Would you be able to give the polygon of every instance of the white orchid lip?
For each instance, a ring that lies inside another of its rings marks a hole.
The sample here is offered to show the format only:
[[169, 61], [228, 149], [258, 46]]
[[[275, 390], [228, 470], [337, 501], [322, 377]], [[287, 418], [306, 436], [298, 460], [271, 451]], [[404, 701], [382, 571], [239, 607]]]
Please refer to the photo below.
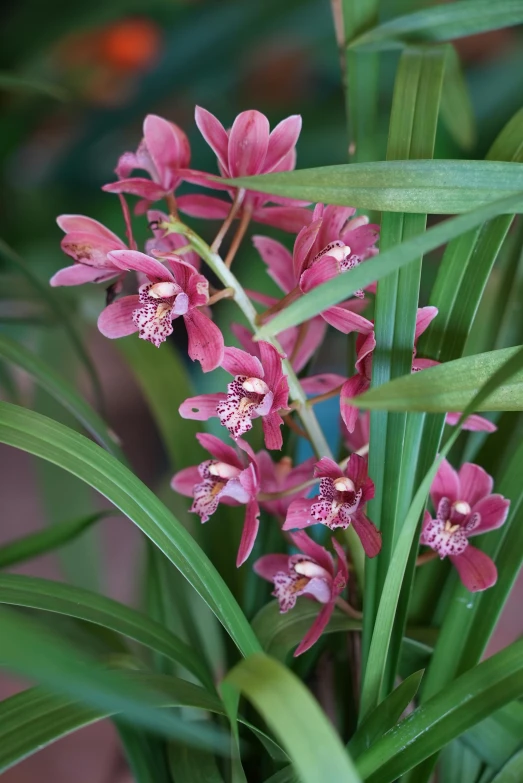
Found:
[[157, 299], [166, 299], [174, 296], [180, 291], [180, 287], [175, 282], [160, 282], [152, 285], [147, 292], [150, 297]]
[[269, 388], [267, 384], [261, 379], [252, 377], [248, 377], [243, 381], [242, 385], [243, 389], [247, 392], [259, 394], [264, 395], [269, 392]]
[[351, 479], [347, 477], [340, 477], [335, 479], [333, 483], [336, 490], [342, 492], [355, 492], [355, 486]]
[[317, 577], [321, 578], [325, 578], [327, 572], [320, 565], [311, 561], [306, 560], [298, 562], [294, 565], [294, 569], [297, 574], [304, 576], [310, 579]]
[[471, 508], [469, 504], [465, 501], [457, 501], [453, 503], [452, 508], [458, 513], [463, 515], [467, 515], [471, 513]]
[[216, 462], [210, 464], [208, 468], [209, 473], [213, 476], [223, 479], [228, 479], [233, 478], [238, 476], [241, 471], [236, 467], [223, 462]]

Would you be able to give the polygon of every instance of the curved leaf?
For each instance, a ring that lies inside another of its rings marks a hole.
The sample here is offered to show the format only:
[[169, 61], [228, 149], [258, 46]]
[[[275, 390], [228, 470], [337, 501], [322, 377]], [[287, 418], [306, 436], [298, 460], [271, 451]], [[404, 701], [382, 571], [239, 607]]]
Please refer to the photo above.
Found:
[[67, 584], [36, 578], [12, 574], [0, 575], [0, 603], [47, 611], [65, 615], [103, 626], [131, 638], [177, 662], [193, 674], [213, 692], [214, 688], [205, 667], [201, 664], [195, 651], [171, 632], [145, 615], [125, 605], [99, 594]]
[[251, 701], [286, 749], [302, 783], [317, 783], [322, 780], [344, 783], [359, 783], [359, 779], [349, 755], [344, 748], [332, 725], [310, 693], [297, 677], [281, 664], [263, 654], [258, 653], [240, 662], [227, 676], [225, 682], [238, 689]]
[[56, 464], [85, 481], [109, 500], [136, 524], [164, 553], [197, 591], [211, 608], [245, 656], [261, 648], [251, 628], [229, 589], [205, 554], [178, 521], [144, 484], [112, 456], [86, 438], [43, 416], [7, 403], [0, 403], [0, 441], [32, 453]]

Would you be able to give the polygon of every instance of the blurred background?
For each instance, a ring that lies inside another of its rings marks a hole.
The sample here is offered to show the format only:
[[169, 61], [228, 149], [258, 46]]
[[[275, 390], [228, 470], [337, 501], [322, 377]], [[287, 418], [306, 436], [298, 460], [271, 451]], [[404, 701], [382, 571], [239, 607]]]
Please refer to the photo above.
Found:
[[[117, 197], [101, 192], [102, 185], [115, 179], [113, 171], [120, 153], [138, 147], [144, 115], [155, 112], [180, 125], [190, 136], [193, 167], [216, 172], [215, 157], [195, 129], [194, 104], [210, 109], [228, 128], [239, 111], [255, 107], [268, 115], [272, 125], [289, 114], [301, 113], [304, 124], [298, 147], [299, 168], [346, 162], [348, 155], [345, 109], [329, 0], [212, 0], [90, 0], [85, 4], [61, 0], [10, 0], [0, 10], [3, 34], [0, 50], [0, 98], [2, 114], [0, 141], [0, 330], [31, 348], [96, 402], [88, 372], [56, 312], [41, 296], [50, 276], [69, 261], [60, 251], [61, 234], [54, 219], [63, 212], [89, 215], [123, 236], [123, 222]], [[93, 323], [105, 303], [103, 285], [56, 290], [54, 299], [84, 343], [100, 377], [107, 419], [119, 437], [139, 477], [155, 488], [174, 470], [122, 349], [99, 335]], [[523, 49], [519, 32], [504, 30], [457, 42], [472, 100], [477, 132], [468, 149], [461, 149], [443, 125], [438, 132], [436, 156], [482, 158], [498, 132], [520, 106], [523, 89]], [[2, 507], [0, 544], [48, 524], [82, 516], [104, 504], [78, 481], [17, 451], [0, 448]], [[100, 528], [53, 556], [41, 558], [17, 570], [26, 573], [69, 581], [136, 604], [140, 592], [143, 550], [137, 530], [122, 518], [110, 518]], [[27, 783], [36, 779], [56, 783], [122, 783], [130, 778], [112, 725], [103, 723], [84, 730], [41, 752], [4, 775], [5, 783]], [[0, 396], [30, 407], [76, 428], [74, 421], [44, 392], [34, 388], [22, 374], [0, 365]], [[382, 55], [378, 156], [383, 158], [397, 52]], [[515, 598], [502, 622], [493, 649], [512, 641], [523, 629]], [[252, 251], [246, 250], [237, 272], [246, 284], [270, 287]], [[389, 0], [383, 3], [383, 19], [432, 4], [423, 0]], [[21, 684], [5, 677], [0, 679], [0, 698], [15, 692]], [[217, 307], [219, 321], [226, 327], [233, 315], [229, 305]], [[209, 241], [217, 226], [193, 223]], [[146, 220], [135, 221], [139, 241], [148, 236]], [[435, 253], [425, 280], [428, 287], [439, 255]], [[183, 330], [175, 330], [173, 343], [184, 347]], [[478, 331], [479, 350], [491, 348]], [[204, 381], [190, 369], [195, 384], [202, 390]], [[226, 557], [220, 569], [232, 568], [232, 557]], [[79, 623], [72, 631], [82, 641], [82, 627]], [[330, 369], [328, 355], [321, 369]]]

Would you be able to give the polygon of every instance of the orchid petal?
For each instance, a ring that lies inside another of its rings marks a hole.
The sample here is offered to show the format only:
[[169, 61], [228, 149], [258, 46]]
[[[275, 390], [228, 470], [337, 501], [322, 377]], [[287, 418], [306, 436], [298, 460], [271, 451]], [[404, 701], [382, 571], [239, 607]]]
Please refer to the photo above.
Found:
[[217, 405], [226, 399], [226, 393], [209, 394], [200, 395], [186, 399], [179, 407], [179, 413], [183, 418], [203, 421], [218, 415], [216, 409]]
[[348, 379], [344, 384], [341, 390], [340, 397], [340, 405], [341, 415], [349, 433], [353, 433], [359, 414], [359, 409], [350, 404], [349, 400], [362, 394], [369, 388], [370, 382], [363, 376], [358, 374]]
[[364, 334], [370, 334], [373, 330], [373, 325], [371, 321], [358, 314], [339, 306], [334, 306], [321, 313], [326, 322], [344, 334], [348, 334], [354, 331]]
[[324, 457], [315, 464], [314, 473], [314, 477], [326, 477], [334, 480], [343, 476], [344, 474], [338, 464], [333, 459], [326, 457]]
[[281, 432], [281, 425], [283, 424], [283, 420], [277, 411], [263, 417], [262, 424], [264, 435], [265, 445], [267, 449], [276, 450], [281, 450], [283, 444], [283, 440]]
[[293, 250], [293, 260], [294, 276], [297, 281], [307, 266], [308, 255], [315, 242], [321, 226], [321, 221], [317, 219], [313, 216], [313, 220], [310, 225], [302, 229], [297, 236]]
[[[278, 336], [278, 338], [287, 355], [292, 358], [292, 366], [296, 372], [300, 372], [308, 362], [319, 347], [323, 342], [327, 328], [326, 322], [320, 317], [315, 317], [303, 325], [304, 331], [292, 328]], [[288, 347], [285, 337], [286, 333], [291, 333], [296, 335]], [[300, 340], [298, 350], [294, 350], [297, 340]]]
[[282, 376], [282, 358], [278, 350], [269, 343], [263, 341], [259, 341], [260, 360], [262, 365], [264, 374], [263, 377], [265, 381], [270, 388], [275, 390]]
[[52, 287], [81, 285], [87, 283], [99, 283], [107, 281], [122, 273], [118, 269], [110, 270], [78, 263], [61, 269], [52, 276], [49, 282]]
[[[318, 251], [320, 251], [333, 241], [340, 239], [344, 240], [342, 236], [342, 231], [350, 218], [355, 212], [355, 207], [345, 207], [341, 206], [327, 205], [324, 209], [322, 217], [322, 222], [316, 246]], [[352, 251], [352, 246], [350, 242], [345, 243], [351, 246]]]
[[432, 484], [430, 492], [431, 498], [436, 511], [443, 496], [447, 497], [451, 503], [459, 499], [465, 499], [459, 497], [460, 491], [460, 481], [457, 473], [445, 458], [441, 463]]
[[287, 570], [288, 568], [289, 559], [288, 555], [282, 554], [269, 554], [262, 557], [255, 561], [253, 568], [256, 574], [268, 581], [272, 581], [276, 573]]
[[196, 105], [195, 114], [195, 120], [197, 126], [205, 140], [215, 153], [222, 168], [228, 171], [228, 148], [229, 140], [226, 130], [216, 117], [208, 111]]
[[259, 359], [240, 349], [233, 347], [225, 347], [221, 367], [234, 376], [244, 376], [258, 378], [264, 378], [264, 371], [261, 363]]
[[[497, 426], [488, 419], [476, 414], [472, 414], [465, 419], [461, 426], [461, 430], [473, 431], [494, 432], [497, 430]], [[458, 412], [453, 412], [451, 413], [447, 413], [445, 421], [447, 425], [452, 426], [456, 425], [462, 414]]]
[[344, 384], [345, 380], [345, 377], [334, 373], [324, 373], [317, 375], [308, 377], [301, 380], [303, 390], [309, 395], [318, 395], [330, 392]]
[[254, 209], [253, 214], [253, 220], [259, 223], [269, 225], [289, 233], [296, 234], [305, 226], [310, 225], [312, 214], [310, 210], [299, 206], [262, 206]]
[[334, 602], [330, 602], [323, 606], [311, 627], [294, 653], [294, 658], [306, 652], [318, 640], [328, 624], [335, 607]]
[[422, 333], [423, 334], [438, 313], [438, 308], [431, 306], [420, 308], [418, 308], [416, 317], [415, 336], [416, 341]]
[[239, 567], [245, 562], [251, 553], [254, 545], [259, 527], [259, 518], [260, 510], [257, 502], [254, 500], [247, 505], [244, 525], [236, 562], [236, 566]]
[[173, 277], [169, 270], [159, 261], [146, 255], [138, 251], [128, 250], [115, 250], [108, 254], [109, 259], [114, 262], [115, 266], [119, 267], [123, 270], [133, 270], [141, 272], [151, 279], [160, 281], [173, 282]]
[[138, 329], [132, 318], [133, 312], [140, 306], [139, 297], [135, 295], [124, 297], [109, 305], [100, 313], [97, 324], [99, 331], [106, 337], [113, 339], [126, 336], [136, 332]]
[[87, 234], [92, 234], [110, 242], [114, 242], [117, 246], [123, 247], [123, 243], [117, 235], [111, 231], [98, 221], [87, 216], [72, 214], [65, 214], [57, 217], [56, 221], [59, 227], [66, 233], [81, 232]]
[[510, 505], [510, 501], [506, 499], [500, 494], [494, 494], [483, 498], [476, 502], [473, 508], [473, 514], [479, 513], [482, 518], [479, 524], [468, 536], [474, 536], [498, 528], [503, 525], [507, 517]]
[[284, 531], [298, 529], [302, 529], [318, 523], [311, 515], [311, 507], [314, 501], [313, 499], [303, 498], [299, 498], [291, 502], [288, 509], [286, 518], [282, 528]]
[[151, 114], [146, 117], [144, 123], [144, 136], [147, 148], [160, 178], [162, 186], [167, 191], [172, 191], [179, 180], [176, 169], [186, 168], [190, 161], [190, 148], [187, 136], [178, 126], [156, 115]]
[[109, 265], [107, 258], [108, 252], [119, 249], [124, 249], [125, 245], [121, 241], [115, 242], [105, 237], [100, 237], [87, 232], [74, 231], [65, 235], [61, 242], [61, 248], [63, 252], [70, 256], [80, 263], [101, 268], [103, 268]]
[[[337, 592], [341, 593], [348, 581], [349, 577], [348, 565], [346, 555], [344, 549], [334, 536], [332, 539], [333, 546], [338, 557], [337, 568], [335, 578], [338, 583], [338, 589]], [[343, 582], [343, 586], [339, 583], [339, 582]]]
[[184, 321], [187, 329], [188, 339], [188, 353], [191, 359], [200, 361], [203, 372], [208, 372], [217, 368], [223, 360], [224, 346], [223, 336], [217, 325], [206, 315], [198, 309], [192, 309], [184, 315]]
[[137, 177], [135, 178], [122, 179], [116, 182], [107, 184], [102, 187], [102, 191], [119, 194], [122, 193], [127, 193], [144, 199], [148, 202], [155, 202], [165, 197], [166, 193], [164, 188], [151, 180], [145, 178]]
[[334, 566], [333, 559], [329, 552], [323, 547], [311, 539], [305, 532], [299, 531], [299, 532], [289, 534], [292, 542], [301, 552], [324, 568], [333, 578], [334, 574]]
[[460, 485], [460, 495], [455, 499], [466, 501], [472, 508], [482, 499], [491, 494], [493, 486], [493, 479], [484, 469], [477, 465], [470, 463], [464, 463], [459, 470], [458, 474]]
[[267, 153], [269, 141], [269, 123], [265, 115], [255, 110], [249, 110], [239, 114], [236, 118], [229, 134], [228, 157], [228, 170], [231, 177], [254, 175], [260, 172], [263, 166]]
[[254, 245], [268, 269], [268, 274], [276, 283], [284, 293], [289, 293], [295, 286], [295, 280], [293, 270], [293, 263], [291, 254], [280, 242], [268, 237], [256, 235], [252, 239]]
[[463, 584], [469, 591], [473, 592], [482, 591], [494, 585], [497, 580], [497, 570], [493, 561], [482, 551], [470, 545], [468, 545], [464, 552], [459, 555], [453, 556], [449, 558], [458, 571], [461, 580]]
[[367, 557], [372, 558], [378, 555], [381, 549], [382, 541], [382, 534], [364, 513], [359, 510], [352, 516], [352, 525], [361, 542]]
[[207, 219], [224, 220], [228, 215], [231, 209], [231, 204], [221, 199], [203, 194], [191, 194], [177, 197], [177, 203], [179, 210], [193, 217]]
[[180, 494], [190, 497], [193, 497], [194, 489], [195, 485], [201, 482], [201, 476], [198, 469], [198, 466], [192, 466], [181, 470], [174, 475], [170, 484], [171, 488]]
[[281, 162], [295, 147], [302, 127], [302, 119], [300, 115], [291, 115], [280, 122], [269, 135], [268, 147], [263, 168], [264, 174], [273, 171]]
[[306, 293], [325, 282], [339, 275], [340, 273], [339, 263], [333, 256], [325, 255], [316, 261], [301, 274], [299, 284], [303, 293]]
[[202, 447], [212, 455], [215, 459], [243, 470], [244, 467], [235, 450], [232, 446], [224, 443], [220, 438], [208, 433], [197, 433], [196, 436]]

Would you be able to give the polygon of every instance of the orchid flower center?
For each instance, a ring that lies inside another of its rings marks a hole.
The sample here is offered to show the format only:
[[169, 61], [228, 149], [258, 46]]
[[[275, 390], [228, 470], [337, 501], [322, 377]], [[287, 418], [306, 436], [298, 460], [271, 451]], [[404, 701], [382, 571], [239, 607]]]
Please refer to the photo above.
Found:
[[352, 516], [357, 510], [362, 497], [362, 488], [357, 490], [351, 479], [345, 476], [341, 476], [334, 479], [327, 477], [320, 479], [320, 491], [318, 499], [311, 507], [311, 515], [319, 522], [326, 525], [332, 529], [340, 527], [347, 528], [352, 520]]
[[309, 579], [315, 578], [324, 578], [328, 575], [324, 568], [323, 568], [316, 563], [310, 560], [302, 560], [294, 565], [294, 569], [296, 573]]
[[231, 478], [236, 477], [240, 474], [241, 470], [235, 466], [222, 462], [211, 462], [208, 468], [208, 472], [213, 476], [217, 478], [222, 479], [228, 480]]
[[244, 380], [242, 384], [242, 388], [247, 392], [256, 394], [261, 395], [265, 395], [269, 390], [268, 385], [262, 380], [258, 378], [250, 377]]
[[158, 283], [141, 285], [139, 291], [139, 299], [140, 305], [132, 314], [133, 321], [138, 328], [140, 337], [149, 341], [157, 347], [173, 332], [172, 319], [187, 312], [189, 305], [189, 300], [187, 294], [183, 292], [180, 286], [173, 281], [163, 281]]
[[222, 424], [226, 427], [235, 439], [252, 428], [252, 418], [256, 416], [263, 416], [268, 414], [273, 400], [273, 395], [269, 387], [262, 379], [254, 377], [238, 376], [228, 385], [228, 391], [226, 399], [218, 403], [216, 410]]
[[351, 479], [347, 477], [340, 477], [334, 481], [334, 486], [337, 491], [342, 492], [355, 492], [355, 486]]
[[461, 515], [465, 516], [471, 513], [471, 508], [468, 502], [460, 500], [453, 502], [451, 509]]
[[148, 296], [157, 299], [167, 299], [173, 297], [180, 291], [180, 287], [173, 282], [159, 282], [151, 286], [148, 291]]
[[[323, 257], [328, 256], [334, 258], [337, 263], [339, 272], [343, 273], [359, 265], [362, 259], [351, 251], [351, 247], [345, 244], [340, 240], [335, 240], [322, 249], [314, 258], [312, 263], [314, 263]], [[363, 298], [364, 294], [363, 290], [359, 289], [353, 293], [359, 298]]]

